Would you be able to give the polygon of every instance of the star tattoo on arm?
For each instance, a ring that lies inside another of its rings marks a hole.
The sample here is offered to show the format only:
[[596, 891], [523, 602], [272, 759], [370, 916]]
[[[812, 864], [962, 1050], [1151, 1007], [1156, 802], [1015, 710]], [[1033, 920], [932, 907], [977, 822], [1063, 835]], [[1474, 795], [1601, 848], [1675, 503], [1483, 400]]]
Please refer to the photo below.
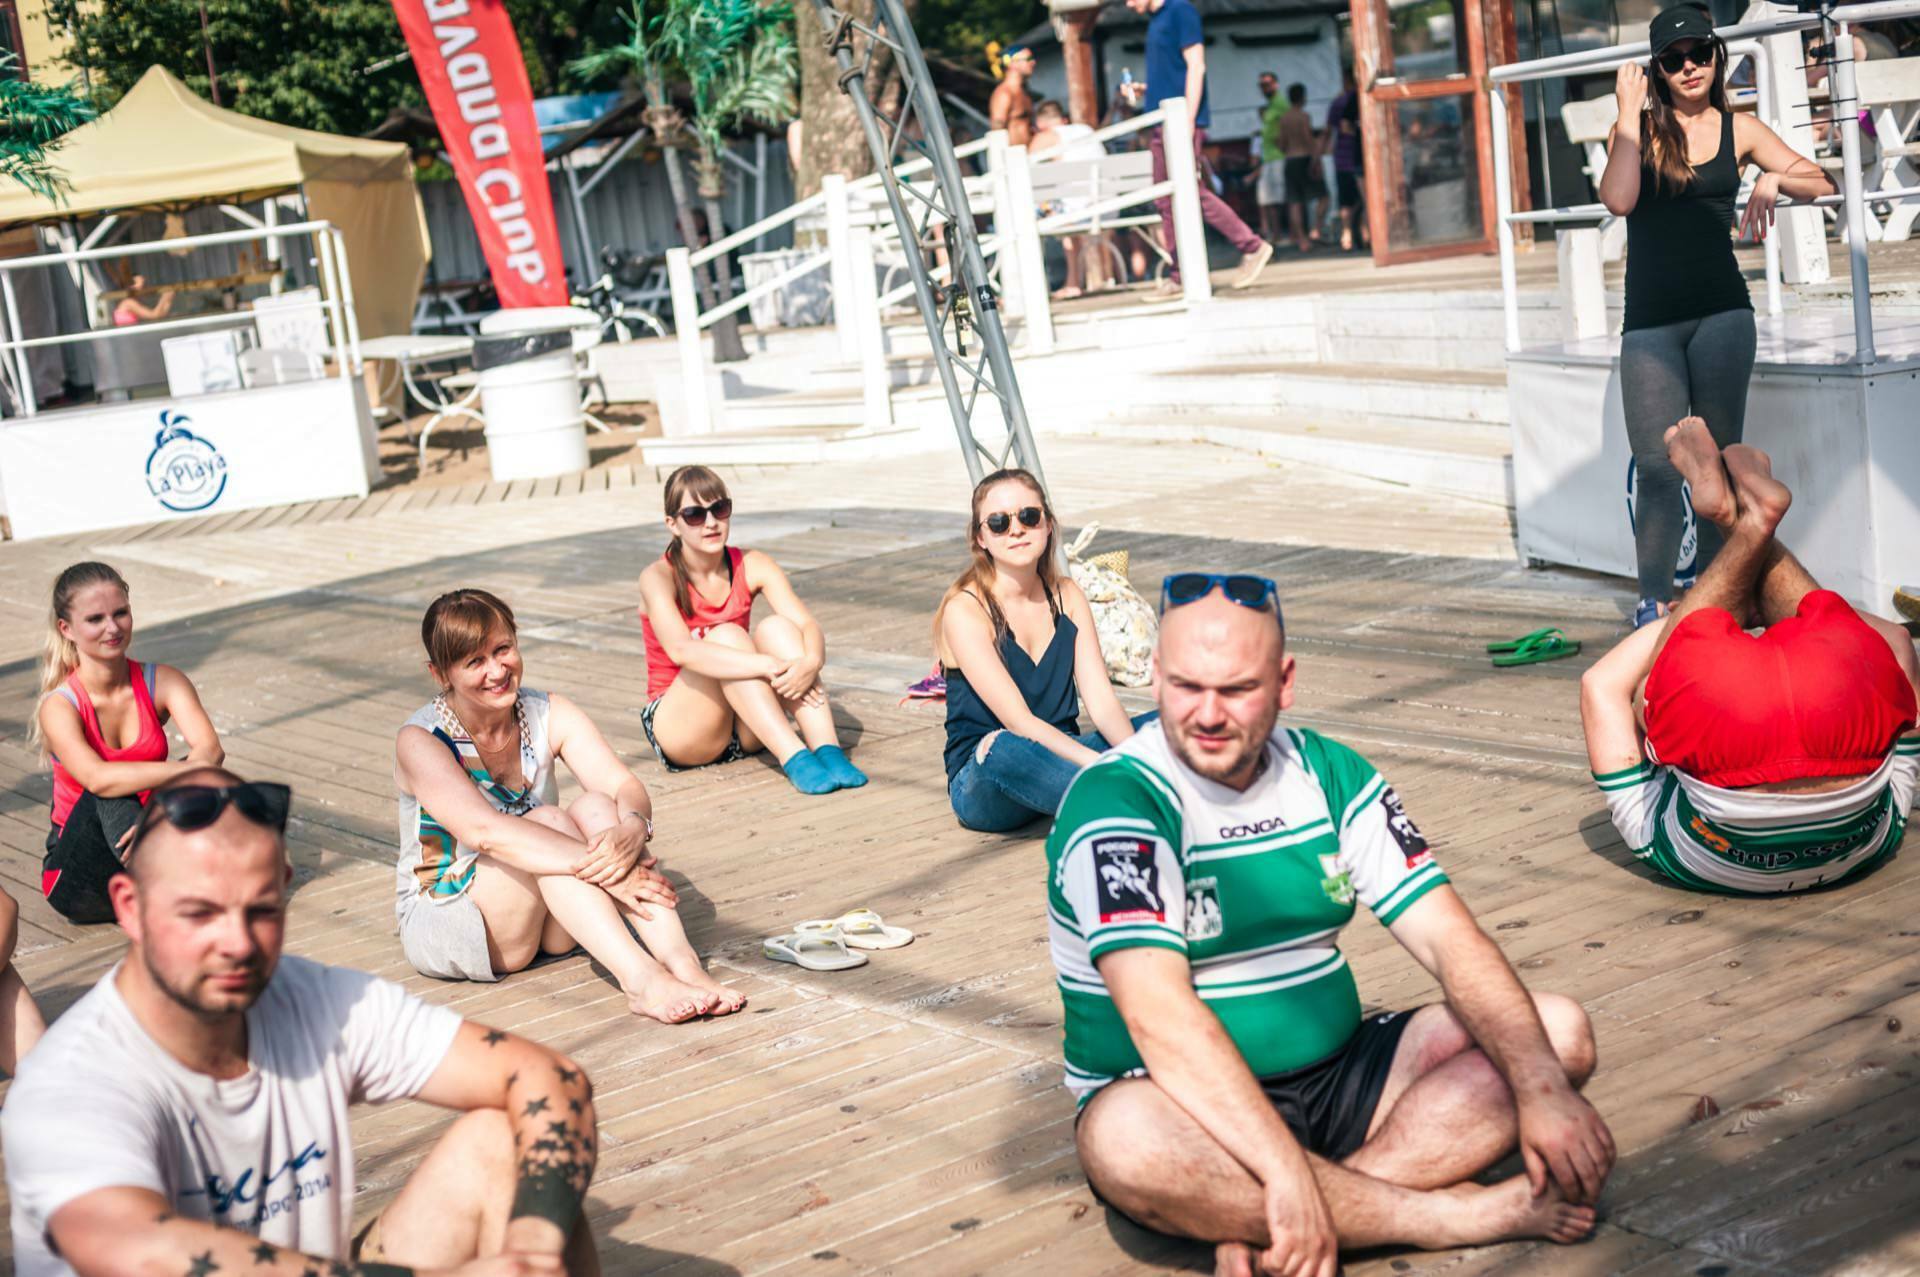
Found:
[[504, 1032], [496, 1029], [488, 1029], [484, 1035], [483, 1042], [488, 1046], [496, 1046], [507, 1039], [508, 1035]]
[[549, 1106], [549, 1099], [543, 1096], [532, 1099], [527, 1102], [523, 1115], [527, 1117], [532, 1117], [547, 1110]]
[[219, 1270], [221, 1266], [213, 1260], [211, 1249], [198, 1256], [192, 1258], [188, 1271], [188, 1277], [206, 1277], [210, 1274]]
[[564, 1235], [573, 1228], [595, 1169], [593, 1138], [595, 1113], [590, 1101], [591, 1085], [584, 1070], [563, 1057], [552, 1059], [552, 1067], [564, 1090], [559, 1095], [527, 1097], [515, 1120], [516, 1136], [525, 1131], [525, 1139], [518, 1139], [518, 1181], [509, 1219], [541, 1218], [553, 1223]]
[[278, 1252], [275, 1247], [268, 1243], [262, 1242], [254, 1247], [251, 1252], [256, 1265], [274, 1262], [278, 1257]]

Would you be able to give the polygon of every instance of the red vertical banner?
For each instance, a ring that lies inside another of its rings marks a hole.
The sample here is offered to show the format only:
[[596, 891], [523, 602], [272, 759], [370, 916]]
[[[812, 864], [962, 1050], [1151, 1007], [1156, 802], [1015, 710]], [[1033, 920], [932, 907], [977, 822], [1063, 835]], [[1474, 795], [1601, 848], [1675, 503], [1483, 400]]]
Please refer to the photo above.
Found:
[[465, 195], [470, 214], [503, 307], [564, 306], [569, 301], [564, 264], [525, 64], [503, 0], [394, 0], [394, 7], [446, 150]]

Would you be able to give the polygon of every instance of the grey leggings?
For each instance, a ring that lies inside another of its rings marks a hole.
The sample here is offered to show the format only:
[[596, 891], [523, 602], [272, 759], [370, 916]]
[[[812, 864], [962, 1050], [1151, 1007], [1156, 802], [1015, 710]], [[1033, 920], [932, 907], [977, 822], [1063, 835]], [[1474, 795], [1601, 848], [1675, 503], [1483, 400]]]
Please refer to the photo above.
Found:
[[[1756, 349], [1755, 318], [1750, 309], [1730, 309], [1697, 319], [1625, 332], [1621, 341], [1620, 369], [1625, 426], [1637, 469], [1636, 559], [1640, 598], [1665, 602], [1671, 599], [1685, 520], [1680, 476], [1667, 457], [1664, 433], [1688, 414], [1701, 416], [1721, 448], [1742, 440], [1746, 402]], [[1695, 569], [1703, 568], [1722, 545], [1718, 528], [1703, 523], [1699, 528]]]

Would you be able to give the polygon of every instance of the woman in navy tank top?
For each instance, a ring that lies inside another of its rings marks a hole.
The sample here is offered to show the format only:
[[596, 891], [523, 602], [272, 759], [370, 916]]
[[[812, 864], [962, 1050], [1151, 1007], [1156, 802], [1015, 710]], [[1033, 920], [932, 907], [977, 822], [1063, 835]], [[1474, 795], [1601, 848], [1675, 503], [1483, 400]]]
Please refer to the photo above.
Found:
[[[1650, 25], [1651, 62], [1622, 64], [1615, 79], [1618, 112], [1599, 195], [1609, 211], [1627, 220], [1625, 312], [1620, 358], [1623, 411], [1635, 468], [1633, 518], [1639, 591], [1635, 627], [1664, 616], [1675, 590], [1686, 515], [1680, 476], [1666, 456], [1665, 434], [1685, 417], [1700, 417], [1722, 449], [1741, 440], [1756, 343], [1752, 303], [1731, 243], [1736, 199], [1745, 165], [1762, 168], [1742, 217], [1741, 232], [1749, 238], [1765, 238], [1780, 196], [1807, 199], [1832, 193], [1832, 183], [1816, 164], [1801, 156], [1755, 116], [1733, 112], [1725, 89], [1727, 55], [1704, 8], [1681, 3], [1659, 12]], [[1717, 529], [1702, 523], [1690, 570], [1703, 568], [1721, 545]]]
[[[947, 683], [946, 762], [950, 801], [962, 826], [983, 831], [1004, 832], [1055, 813], [1074, 775], [1107, 748], [1128, 738], [1151, 714], [1130, 720], [1109, 682], [1089, 603], [1078, 586], [1055, 569], [1056, 520], [1038, 480], [1026, 470], [1006, 469], [987, 475], [974, 490], [968, 537], [974, 560], [945, 593], [935, 616], [934, 638]], [[1081, 699], [1099, 731], [1081, 734], [1077, 718]]]

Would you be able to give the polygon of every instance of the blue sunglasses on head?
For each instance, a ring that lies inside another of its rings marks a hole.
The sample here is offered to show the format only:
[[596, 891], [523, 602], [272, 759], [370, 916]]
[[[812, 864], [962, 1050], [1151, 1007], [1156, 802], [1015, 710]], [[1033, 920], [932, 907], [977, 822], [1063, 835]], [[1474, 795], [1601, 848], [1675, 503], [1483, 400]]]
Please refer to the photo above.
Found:
[[1249, 609], [1266, 611], [1270, 599], [1272, 615], [1280, 622], [1281, 611], [1276, 584], [1272, 579], [1253, 575], [1188, 572], [1169, 575], [1163, 579], [1160, 613], [1195, 602], [1218, 589], [1232, 602]]

